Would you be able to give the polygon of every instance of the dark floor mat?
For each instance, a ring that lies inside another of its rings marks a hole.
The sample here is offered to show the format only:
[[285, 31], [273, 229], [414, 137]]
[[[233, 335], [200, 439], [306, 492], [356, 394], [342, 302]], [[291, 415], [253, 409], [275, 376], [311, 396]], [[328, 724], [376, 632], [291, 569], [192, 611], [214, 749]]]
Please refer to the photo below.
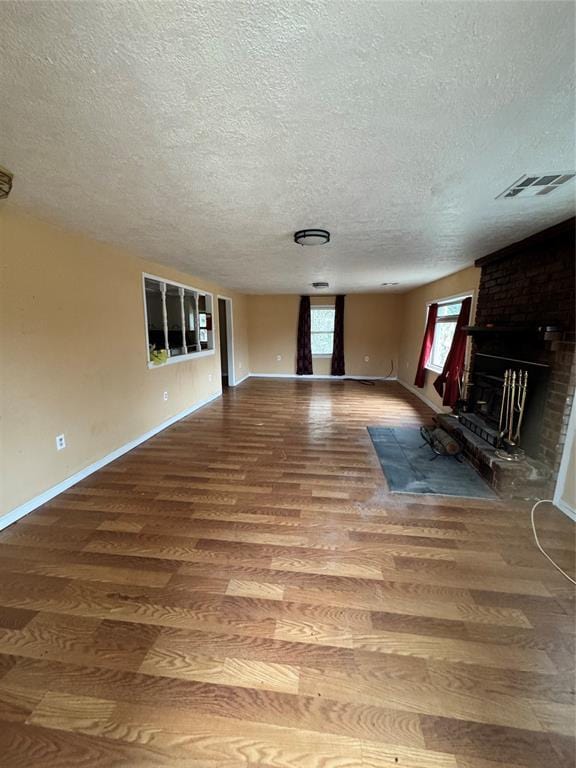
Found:
[[498, 498], [495, 492], [491, 489], [474, 468], [464, 461], [460, 463], [454, 457], [438, 456], [432, 460], [435, 455], [424, 441], [418, 428], [367, 427], [391, 491], [404, 493], [427, 494], [476, 498]]

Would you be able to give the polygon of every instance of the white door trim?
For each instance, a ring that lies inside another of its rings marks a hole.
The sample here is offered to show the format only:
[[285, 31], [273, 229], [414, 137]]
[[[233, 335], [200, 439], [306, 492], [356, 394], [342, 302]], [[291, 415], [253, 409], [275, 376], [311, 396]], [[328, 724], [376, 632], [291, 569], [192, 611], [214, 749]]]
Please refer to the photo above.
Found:
[[[228, 374], [228, 385], [232, 387], [236, 386], [234, 355], [233, 315], [233, 302], [232, 298], [217, 293], [217, 301], [221, 299], [225, 301], [226, 307], [227, 340]], [[218, 328], [218, 342], [220, 345], [220, 325]], [[219, 320], [219, 311], [218, 313], [218, 322]]]

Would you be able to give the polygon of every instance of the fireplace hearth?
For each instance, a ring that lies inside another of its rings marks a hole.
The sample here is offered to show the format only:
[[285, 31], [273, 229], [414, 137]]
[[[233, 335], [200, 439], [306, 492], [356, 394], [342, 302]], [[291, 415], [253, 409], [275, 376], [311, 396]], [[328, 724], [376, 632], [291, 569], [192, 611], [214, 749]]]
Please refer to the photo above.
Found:
[[[493, 488], [502, 496], [529, 498], [544, 495], [552, 475], [551, 469], [543, 462], [528, 456], [517, 462], [506, 461], [498, 457], [497, 450], [493, 445], [463, 423], [462, 419], [450, 414], [438, 414], [435, 418], [436, 424], [455, 437], [463, 447], [463, 451], [470, 462]], [[471, 414], [472, 421], [478, 418]]]
[[473, 412], [470, 413], [464, 412], [460, 414], [460, 423], [496, 449], [500, 443], [500, 438], [499, 431], [489, 424], [485, 418]]

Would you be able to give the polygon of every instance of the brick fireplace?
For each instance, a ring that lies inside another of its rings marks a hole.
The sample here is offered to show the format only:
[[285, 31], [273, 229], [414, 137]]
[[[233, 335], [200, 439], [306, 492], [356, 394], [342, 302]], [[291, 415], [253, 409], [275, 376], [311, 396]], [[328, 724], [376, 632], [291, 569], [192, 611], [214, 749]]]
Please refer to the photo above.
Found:
[[[458, 423], [453, 417], [441, 420], [450, 431], [457, 430], [466, 447], [468, 456], [492, 485], [503, 495], [523, 496], [548, 493], [554, 484], [558, 470], [575, 388], [575, 220], [571, 219], [478, 260], [475, 265], [482, 269], [474, 325], [467, 330], [473, 338], [466, 412]], [[493, 442], [497, 430], [505, 369], [528, 371], [528, 394], [520, 442], [527, 455], [526, 461], [515, 463], [496, 460]]]

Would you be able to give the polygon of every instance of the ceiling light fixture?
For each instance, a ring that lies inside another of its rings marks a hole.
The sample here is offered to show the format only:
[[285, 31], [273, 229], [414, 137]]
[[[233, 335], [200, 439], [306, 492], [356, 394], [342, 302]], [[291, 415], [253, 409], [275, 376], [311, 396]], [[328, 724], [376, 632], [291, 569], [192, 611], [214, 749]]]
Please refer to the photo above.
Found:
[[294, 236], [294, 240], [297, 244], [309, 246], [319, 245], [328, 243], [330, 240], [330, 234], [327, 230], [319, 229], [306, 229], [295, 232]]

